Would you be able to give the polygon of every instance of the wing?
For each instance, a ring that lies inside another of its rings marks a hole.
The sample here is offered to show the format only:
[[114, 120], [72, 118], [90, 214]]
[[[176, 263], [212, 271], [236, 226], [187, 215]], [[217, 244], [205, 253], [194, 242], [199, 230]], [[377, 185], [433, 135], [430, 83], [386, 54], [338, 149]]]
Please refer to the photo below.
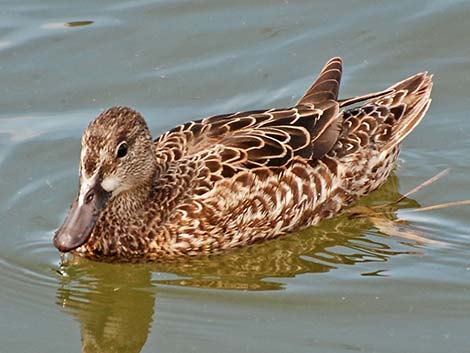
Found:
[[213, 170], [218, 168], [225, 177], [232, 175], [240, 170], [261, 167], [281, 167], [287, 165], [295, 156], [307, 159], [323, 157], [332, 147], [336, 141], [339, 134], [335, 122], [338, 118], [339, 113], [338, 104], [334, 101], [322, 104], [322, 109], [303, 105], [286, 109], [275, 109], [264, 111], [253, 111], [212, 117], [182, 125], [166, 133], [156, 140], [157, 155], [160, 159], [173, 161], [194, 156], [200, 156], [209, 160], [215, 160], [212, 156], [217, 155], [218, 165], [209, 169]]
[[342, 70], [341, 58], [332, 58], [324, 67], [315, 81], [294, 108], [282, 109], [274, 109], [263, 111], [252, 111], [211, 117], [182, 125], [164, 134], [156, 140], [157, 158], [163, 161], [173, 161], [198, 155], [212, 161], [218, 159], [217, 163], [211, 161], [211, 171], [216, 168], [225, 176], [230, 176], [240, 170], [262, 167], [281, 167], [286, 165], [295, 157], [310, 159], [319, 159], [329, 152], [338, 140], [341, 130], [342, 115], [337, 100]]
[[299, 101], [296, 105], [307, 104], [312, 104], [317, 105], [330, 100], [337, 101], [338, 97], [342, 73], [342, 60], [338, 56], [329, 60], [325, 65], [318, 76], [318, 77], [305, 93], [303, 97]]

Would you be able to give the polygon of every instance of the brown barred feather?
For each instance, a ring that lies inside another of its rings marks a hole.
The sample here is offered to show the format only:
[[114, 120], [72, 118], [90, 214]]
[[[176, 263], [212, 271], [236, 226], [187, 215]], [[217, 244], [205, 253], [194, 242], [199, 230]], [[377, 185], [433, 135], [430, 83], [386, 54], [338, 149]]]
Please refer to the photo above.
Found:
[[[81, 184], [96, 182], [111, 194], [94, 225], [90, 236], [81, 246], [71, 249], [77, 254], [91, 258], [127, 260], [131, 258], [150, 260], [215, 253], [269, 239], [316, 224], [323, 219], [332, 217], [357, 198], [374, 190], [383, 184], [393, 169], [400, 143], [422, 119], [430, 104], [431, 76], [421, 73], [400, 82], [381, 92], [340, 100], [338, 94], [342, 71], [341, 58], [333, 58], [325, 65], [317, 79], [294, 107], [233, 113], [210, 117], [181, 125], [165, 133], [152, 142], [145, 122], [139, 113], [125, 107], [115, 107], [99, 115], [86, 130], [82, 141]], [[124, 141], [130, 150], [124, 158], [116, 158], [116, 147]], [[360, 102], [361, 106], [344, 109]]]

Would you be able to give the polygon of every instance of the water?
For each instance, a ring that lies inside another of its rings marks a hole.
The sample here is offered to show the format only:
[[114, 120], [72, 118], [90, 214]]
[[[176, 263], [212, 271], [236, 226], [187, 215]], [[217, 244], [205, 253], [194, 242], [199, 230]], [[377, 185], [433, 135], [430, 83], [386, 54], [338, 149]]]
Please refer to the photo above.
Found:
[[[470, 77], [470, 3], [463, 1], [285, 1], [128, 1], [2, 1], [0, 8], [0, 188], [0, 352], [319, 352], [470, 352], [470, 265], [469, 206], [464, 206], [418, 213], [413, 208], [469, 198], [468, 177], [470, 173], [470, 132], [468, 84]], [[346, 214], [296, 235], [212, 258], [180, 263], [146, 264], [103, 264], [76, 258], [59, 274], [59, 254], [50, 243], [53, 231], [59, 226], [76, 191], [80, 137], [88, 122], [104, 108], [118, 104], [130, 105], [144, 113], [155, 136], [178, 123], [218, 113], [290, 105], [301, 96], [325, 61], [338, 54], [345, 60], [342, 97], [381, 89], [417, 71], [428, 70], [436, 75], [432, 106], [424, 121], [405, 142], [396, 174], [382, 189], [360, 202], [366, 206], [389, 202], [443, 169], [451, 168], [449, 175], [375, 218], [353, 218]]]

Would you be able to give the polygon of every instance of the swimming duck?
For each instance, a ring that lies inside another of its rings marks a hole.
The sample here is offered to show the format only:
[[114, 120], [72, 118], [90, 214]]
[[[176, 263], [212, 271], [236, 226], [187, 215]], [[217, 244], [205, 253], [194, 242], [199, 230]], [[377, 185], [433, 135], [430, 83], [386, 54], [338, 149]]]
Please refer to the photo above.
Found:
[[153, 140], [143, 116], [129, 107], [117, 106], [102, 112], [85, 130], [81, 143], [79, 190], [63, 223], [54, 236], [54, 245], [62, 252], [70, 252], [93, 259], [132, 259], [155, 260], [215, 253], [271, 239], [318, 223], [337, 214], [353, 201], [381, 186], [394, 168], [401, 142], [422, 119], [431, 102], [432, 76], [425, 72], [416, 74], [380, 92], [339, 100], [338, 94], [342, 72], [341, 58], [332, 58], [326, 64], [315, 81], [295, 106], [289, 108], [248, 111], [210, 117], [181, 125]]

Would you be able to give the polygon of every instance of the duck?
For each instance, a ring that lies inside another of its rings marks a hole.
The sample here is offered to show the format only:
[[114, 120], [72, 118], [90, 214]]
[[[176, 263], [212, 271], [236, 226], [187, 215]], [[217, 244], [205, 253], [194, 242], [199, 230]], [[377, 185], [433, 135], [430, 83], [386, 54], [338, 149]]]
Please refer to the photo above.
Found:
[[316, 225], [322, 220], [335, 216], [357, 199], [375, 190], [385, 183], [395, 166], [401, 142], [420, 123], [431, 103], [432, 76], [425, 72], [418, 73], [381, 91], [344, 99], [338, 97], [343, 68], [342, 59], [336, 56], [327, 62], [314, 82], [295, 105], [288, 108], [245, 111], [213, 116], [180, 125], [153, 139], [146, 122], [140, 112], [125, 106], [115, 106], [100, 113], [87, 127], [81, 140], [78, 192], [62, 224], [54, 235], [53, 244], [62, 253], [71, 252], [75, 255], [95, 260], [134, 260], [153, 261], [215, 254], [277, 238]]

